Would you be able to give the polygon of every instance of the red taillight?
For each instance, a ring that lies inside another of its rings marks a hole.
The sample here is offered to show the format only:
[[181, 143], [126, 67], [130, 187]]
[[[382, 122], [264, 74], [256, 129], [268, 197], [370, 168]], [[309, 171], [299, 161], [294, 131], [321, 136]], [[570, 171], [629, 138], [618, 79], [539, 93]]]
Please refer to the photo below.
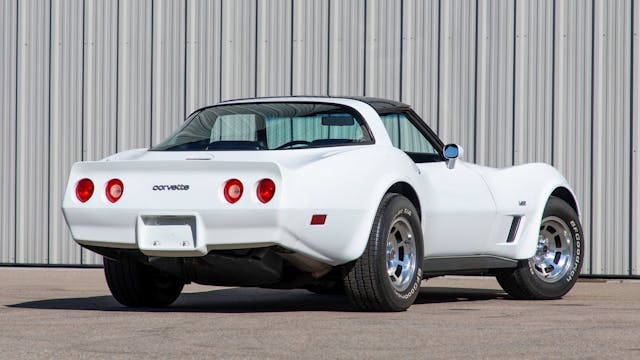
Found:
[[113, 203], [114, 203], [120, 199], [123, 193], [124, 189], [124, 187], [122, 181], [118, 179], [112, 179], [107, 183], [106, 190], [106, 196], [109, 201]]
[[76, 186], [76, 196], [78, 200], [84, 203], [90, 199], [93, 194], [94, 190], [94, 185], [92, 181], [88, 178], [84, 178], [79, 181]]
[[230, 179], [225, 184], [223, 193], [225, 198], [228, 202], [232, 204], [236, 202], [241, 198], [243, 191], [243, 186], [241, 181], [237, 179]]
[[266, 203], [270, 201], [273, 197], [275, 193], [276, 187], [274, 182], [270, 179], [265, 178], [259, 181], [257, 188], [257, 197], [262, 203]]

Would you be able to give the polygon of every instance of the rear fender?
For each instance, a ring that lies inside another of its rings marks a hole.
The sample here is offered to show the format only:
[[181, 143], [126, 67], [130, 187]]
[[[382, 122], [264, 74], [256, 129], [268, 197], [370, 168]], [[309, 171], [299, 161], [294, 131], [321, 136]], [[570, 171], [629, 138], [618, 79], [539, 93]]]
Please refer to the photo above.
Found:
[[[362, 254], [367, 244], [375, 215], [383, 197], [395, 183], [404, 182], [414, 187], [417, 182], [418, 170], [414, 163], [402, 152], [392, 147], [378, 146], [356, 151], [342, 152], [326, 159], [315, 161], [301, 168], [295, 169], [282, 168], [283, 189], [287, 189], [282, 198], [283, 210], [283, 222], [292, 234], [302, 234], [300, 241], [306, 246], [322, 255], [321, 261], [328, 261], [333, 265], [341, 264], [358, 259]], [[309, 226], [309, 220], [313, 214], [327, 214], [325, 226]], [[384, 168], [379, 165], [384, 161]]]

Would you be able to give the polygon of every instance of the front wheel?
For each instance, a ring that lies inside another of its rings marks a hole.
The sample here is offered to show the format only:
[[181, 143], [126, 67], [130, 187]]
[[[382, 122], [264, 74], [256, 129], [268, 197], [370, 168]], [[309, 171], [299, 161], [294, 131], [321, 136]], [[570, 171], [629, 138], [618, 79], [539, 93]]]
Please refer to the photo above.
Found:
[[503, 289], [513, 297], [519, 299], [555, 299], [564, 296], [574, 285], [579, 275], [583, 260], [584, 252], [582, 228], [577, 213], [568, 203], [556, 197], [551, 197], [547, 203], [540, 226], [536, 252], [532, 258], [520, 261], [519, 266], [513, 270], [502, 270], [495, 275]]
[[366, 311], [404, 311], [414, 302], [418, 295], [422, 278], [423, 243], [419, 216], [414, 206], [406, 197], [396, 194], [387, 194], [383, 199], [376, 214], [368, 243], [363, 254], [347, 271], [344, 281], [345, 292], [354, 306], [359, 310]]
[[184, 284], [181, 280], [127, 256], [123, 256], [117, 260], [112, 260], [104, 257], [104, 271], [108, 286], [112, 294], [117, 301], [122, 304], [129, 307], [166, 307], [175, 301], [182, 291]]

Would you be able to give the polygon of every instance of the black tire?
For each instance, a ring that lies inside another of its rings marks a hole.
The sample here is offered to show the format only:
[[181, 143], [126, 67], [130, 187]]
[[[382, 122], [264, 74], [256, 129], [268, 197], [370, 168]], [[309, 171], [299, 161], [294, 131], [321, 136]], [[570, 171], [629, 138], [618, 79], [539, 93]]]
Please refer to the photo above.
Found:
[[181, 280], [127, 256], [123, 256], [116, 261], [106, 258], [103, 259], [105, 276], [109, 289], [116, 300], [123, 305], [130, 307], [148, 307], [152, 308], [167, 307], [177, 299], [183, 288], [184, 284]]
[[496, 275], [498, 282], [508, 294], [517, 299], [543, 300], [560, 298], [570, 291], [579, 277], [584, 255], [583, 232], [578, 216], [573, 208], [565, 201], [556, 197], [550, 197], [544, 211], [540, 228], [541, 239], [538, 243], [537, 254], [527, 260], [521, 260], [516, 269], [499, 271]]
[[[375, 217], [367, 245], [362, 256], [347, 268], [344, 283], [345, 292], [356, 309], [362, 311], [403, 311], [413, 304], [418, 295], [422, 279], [423, 239], [419, 216], [413, 204], [405, 197], [398, 194], [387, 194], [382, 200]], [[388, 260], [389, 256], [403, 261], [402, 265], [393, 266]], [[391, 246], [399, 248], [389, 250], [388, 241]], [[414, 258], [413, 266], [411, 266], [411, 252]], [[392, 276], [387, 272], [396, 269]], [[408, 240], [400, 240], [404, 235]], [[404, 230], [408, 233], [398, 235]]]

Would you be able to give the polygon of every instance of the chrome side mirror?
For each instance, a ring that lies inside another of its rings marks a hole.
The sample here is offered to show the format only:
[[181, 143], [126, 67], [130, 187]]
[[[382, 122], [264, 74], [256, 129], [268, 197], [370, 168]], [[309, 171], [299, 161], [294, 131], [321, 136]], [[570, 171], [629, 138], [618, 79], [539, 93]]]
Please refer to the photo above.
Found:
[[455, 165], [456, 159], [461, 157], [463, 154], [463, 149], [462, 147], [455, 144], [448, 144], [444, 146], [443, 152], [444, 156], [447, 161], [447, 166], [449, 169], [453, 169]]

